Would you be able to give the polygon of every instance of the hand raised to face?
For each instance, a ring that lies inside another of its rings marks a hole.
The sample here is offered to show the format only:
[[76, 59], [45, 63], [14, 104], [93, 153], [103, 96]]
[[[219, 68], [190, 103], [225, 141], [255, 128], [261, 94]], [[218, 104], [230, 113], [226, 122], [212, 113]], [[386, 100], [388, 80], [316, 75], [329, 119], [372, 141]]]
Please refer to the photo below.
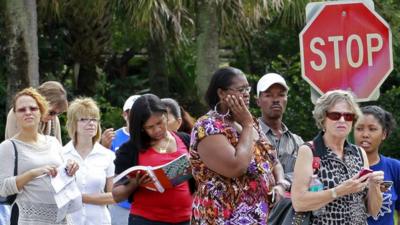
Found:
[[242, 127], [248, 126], [252, 126], [253, 124], [253, 120], [252, 116], [247, 107], [242, 97], [238, 97], [234, 95], [227, 95], [225, 99], [224, 100], [226, 103], [235, 121], [239, 123]]

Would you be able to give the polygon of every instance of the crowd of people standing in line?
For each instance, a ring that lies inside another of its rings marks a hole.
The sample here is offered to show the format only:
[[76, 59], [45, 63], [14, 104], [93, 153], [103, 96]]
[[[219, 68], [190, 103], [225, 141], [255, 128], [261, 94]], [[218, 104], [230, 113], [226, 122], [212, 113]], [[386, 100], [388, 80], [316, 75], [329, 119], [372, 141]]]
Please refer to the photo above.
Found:
[[[274, 73], [265, 74], [257, 83], [256, 100], [262, 116], [256, 119], [249, 111], [251, 87], [243, 71], [232, 67], [224, 67], [217, 70], [211, 78], [205, 98], [209, 108], [208, 112], [196, 120], [173, 99], [163, 98], [150, 94], [129, 96], [124, 105], [122, 116], [126, 125], [118, 129], [108, 128], [102, 133], [99, 108], [92, 98], [77, 98], [68, 105], [67, 95], [62, 85], [54, 81], [45, 82], [38, 89], [28, 88], [16, 94], [7, 119], [5, 139], [0, 145], [0, 158], [5, 161], [0, 166], [0, 195], [5, 196], [17, 193], [17, 198], [12, 207], [0, 205], [0, 223], [9, 224], [58, 224], [168, 225], [211, 224], [268, 224], [269, 211], [280, 201], [290, 201], [297, 212], [322, 211], [311, 217], [310, 224], [394, 224], [393, 213], [400, 210], [400, 161], [379, 154], [381, 143], [389, 137], [395, 126], [395, 121], [391, 114], [378, 106], [367, 106], [360, 109], [351, 92], [338, 90], [329, 91], [319, 98], [312, 113], [319, 131], [315, 138], [305, 143], [300, 136], [290, 131], [283, 121], [283, 116], [286, 109], [289, 86], [281, 75]], [[183, 155], [188, 155], [191, 164], [193, 178], [161, 193], [145, 189], [140, 185], [152, 182], [148, 173], [140, 173], [122, 182], [113, 183], [112, 178], [132, 166], [158, 166], [169, 162]], [[75, 181], [82, 195], [82, 208], [59, 219], [50, 180], [59, 173], [62, 165], [66, 167], [68, 176], [75, 176]], [[58, 115], [67, 111], [67, 128], [70, 140], [63, 148]], [[314, 176], [322, 182], [322, 190], [315, 192], [310, 190], [310, 182]], [[14, 145], [18, 152], [18, 173], [14, 176]], [[346, 140], [354, 126], [355, 145]], [[315, 172], [312, 166], [316, 155], [319, 159], [319, 170]], [[373, 172], [361, 177], [359, 171], [369, 167]]]

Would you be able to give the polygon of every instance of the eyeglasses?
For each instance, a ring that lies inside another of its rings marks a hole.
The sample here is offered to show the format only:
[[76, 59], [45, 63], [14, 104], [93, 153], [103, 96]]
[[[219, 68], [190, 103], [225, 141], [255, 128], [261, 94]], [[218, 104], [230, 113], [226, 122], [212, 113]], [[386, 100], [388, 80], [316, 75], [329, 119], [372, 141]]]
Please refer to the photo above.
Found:
[[49, 116], [57, 116], [63, 113], [61, 112], [55, 112], [57, 111], [50, 110], [48, 113]]
[[227, 88], [227, 90], [236, 91], [237, 91], [243, 94], [246, 93], [250, 93], [252, 88], [250, 87], [252, 86], [246, 86], [248, 87], [234, 88]]
[[28, 106], [30, 107], [25, 107], [17, 109], [16, 111], [20, 113], [24, 113], [28, 110], [30, 110], [32, 112], [36, 112], [40, 109], [38, 107], [32, 106]]
[[91, 123], [89, 122], [97, 123], [99, 120], [95, 118], [81, 118], [77, 121], [79, 121], [83, 123]]
[[336, 121], [340, 120], [340, 119], [343, 115], [344, 120], [347, 121], [353, 121], [355, 117], [355, 114], [354, 113], [350, 113], [334, 112], [327, 112], [326, 115], [330, 120]]

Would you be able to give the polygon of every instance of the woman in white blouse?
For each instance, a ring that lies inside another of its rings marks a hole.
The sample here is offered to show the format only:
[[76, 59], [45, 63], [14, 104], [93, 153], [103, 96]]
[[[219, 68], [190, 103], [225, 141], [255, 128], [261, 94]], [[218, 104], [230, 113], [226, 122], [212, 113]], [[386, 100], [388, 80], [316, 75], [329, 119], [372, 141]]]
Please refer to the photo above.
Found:
[[[79, 166], [73, 161], [68, 162], [66, 167], [59, 168], [65, 163], [61, 153], [62, 146], [55, 137], [39, 134], [38, 127], [43, 116], [47, 115], [48, 105], [47, 101], [34, 88], [26, 88], [15, 95], [13, 102], [13, 113], [15, 114], [16, 122], [20, 128], [19, 132], [13, 137], [4, 141], [0, 145], [0, 195], [5, 196], [18, 194], [12, 209], [12, 218], [17, 218], [10, 224], [29, 225], [64, 225], [69, 224], [66, 218], [57, 219], [58, 209], [54, 196], [54, 191], [50, 182], [50, 176], [56, 176], [60, 169], [66, 168], [69, 176], [74, 175]], [[16, 177], [14, 174], [14, 161], [15, 157], [13, 143], [14, 141], [18, 154], [18, 160], [17, 164], [18, 168]], [[15, 213], [17, 208], [19, 212], [19, 215]]]
[[99, 109], [95, 101], [90, 98], [78, 98], [71, 103], [67, 112], [67, 128], [71, 141], [63, 147], [63, 154], [65, 158], [74, 160], [79, 163], [80, 169], [76, 174], [76, 181], [82, 193], [82, 198], [83, 206], [81, 210], [72, 214], [73, 225], [102, 225], [111, 224], [110, 214], [106, 205], [115, 203], [111, 194], [112, 186], [112, 179], [114, 175], [114, 165], [113, 161], [115, 157], [113, 152], [107, 149], [98, 143], [101, 136], [100, 115]]

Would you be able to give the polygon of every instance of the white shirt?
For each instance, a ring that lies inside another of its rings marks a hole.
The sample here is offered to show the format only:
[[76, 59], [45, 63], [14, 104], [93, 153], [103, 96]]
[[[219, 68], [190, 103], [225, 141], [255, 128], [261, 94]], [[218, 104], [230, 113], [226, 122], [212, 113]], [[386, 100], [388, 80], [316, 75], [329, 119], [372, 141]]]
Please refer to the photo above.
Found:
[[[0, 195], [5, 196], [18, 193], [15, 203], [19, 206], [19, 225], [39, 225], [68, 224], [65, 219], [60, 223], [56, 222], [58, 208], [54, 198], [54, 191], [50, 182], [50, 176], [41, 176], [32, 180], [25, 184], [21, 191], [18, 190], [16, 184], [16, 176], [14, 176], [14, 152], [12, 143], [7, 139], [0, 144]], [[47, 165], [61, 166], [63, 162], [61, 151], [62, 146], [55, 137], [45, 136], [44, 142], [37, 145], [32, 145], [13, 138], [11, 139], [15, 142], [18, 154], [18, 175], [35, 168]]]
[[[98, 143], [95, 143], [94, 147], [87, 157], [83, 159], [76, 150], [71, 140], [70, 142], [63, 147], [63, 155], [65, 160], [72, 159], [76, 161], [79, 165], [79, 169], [76, 174], [76, 182], [83, 195], [84, 194], [104, 193], [106, 183], [106, 179], [114, 176], [115, 167], [113, 162], [115, 158], [115, 154]], [[111, 221], [110, 214], [106, 205], [85, 204], [84, 202], [82, 209], [72, 214], [73, 225], [111, 225]]]

